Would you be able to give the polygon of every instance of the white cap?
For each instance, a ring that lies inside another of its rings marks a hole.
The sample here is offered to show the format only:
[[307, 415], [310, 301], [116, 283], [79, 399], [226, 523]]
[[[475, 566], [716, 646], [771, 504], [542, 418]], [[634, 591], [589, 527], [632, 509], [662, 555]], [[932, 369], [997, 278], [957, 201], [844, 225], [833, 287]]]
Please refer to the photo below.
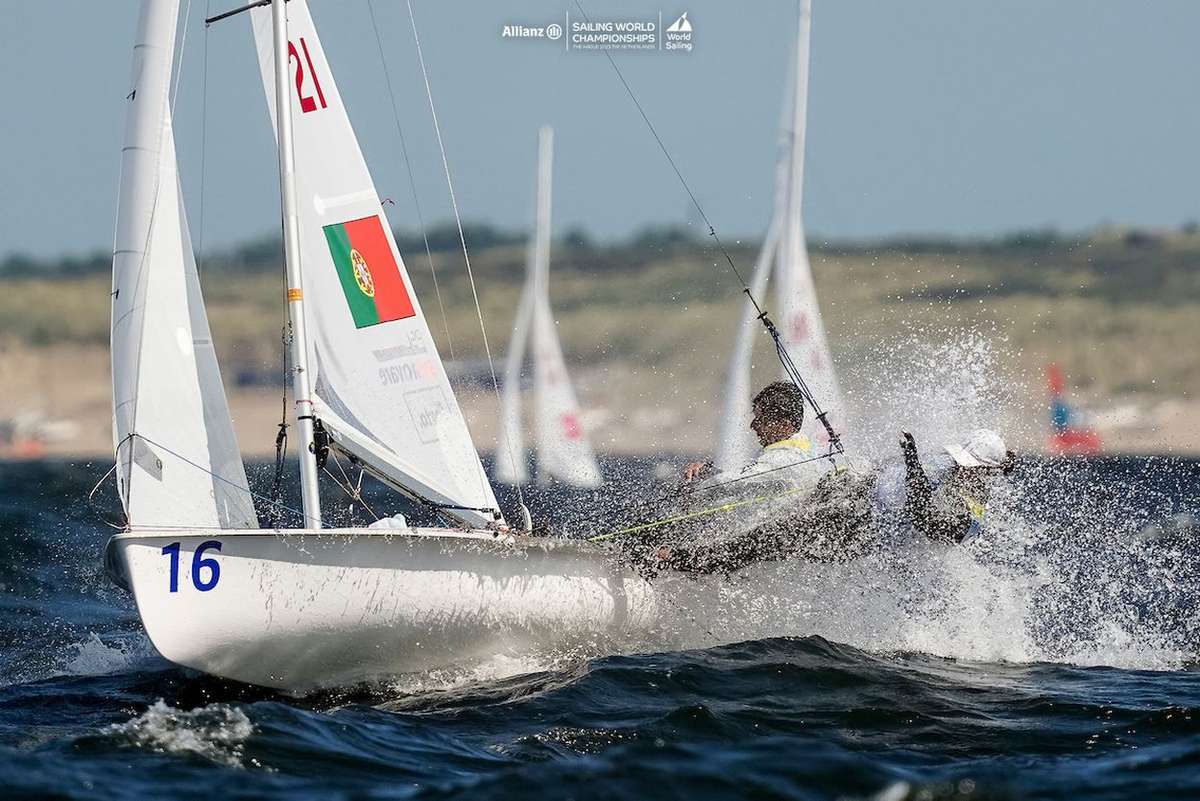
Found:
[[944, 446], [945, 452], [951, 456], [958, 465], [969, 468], [976, 467], [1000, 467], [1007, 457], [1007, 450], [1004, 440], [995, 431], [988, 429], [979, 429], [963, 444], [952, 443]]

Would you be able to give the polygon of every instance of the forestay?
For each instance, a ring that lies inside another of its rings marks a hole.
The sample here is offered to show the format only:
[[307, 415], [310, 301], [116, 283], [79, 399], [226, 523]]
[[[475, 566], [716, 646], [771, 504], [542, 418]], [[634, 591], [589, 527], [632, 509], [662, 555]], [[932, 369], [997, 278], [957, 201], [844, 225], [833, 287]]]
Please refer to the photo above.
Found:
[[[292, 99], [301, 265], [304, 293], [310, 367], [313, 371], [314, 409], [338, 448], [360, 459], [374, 474], [401, 490], [449, 507], [454, 515], [469, 523], [484, 524], [499, 518], [496, 502], [395, 242], [305, 1], [287, 2], [289, 66], [295, 83]], [[268, 104], [274, 125], [274, 59], [270, 9], [260, 8], [250, 12]]]
[[121, 171], [121, 185], [114, 245], [111, 335], [114, 443], [119, 491], [130, 529], [170, 527], [252, 528], [258, 525], [220, 376], [203, 302], [179, 184], [169, 99], [178, 9], [177, 0], [144, 0], [136, 39]]
[[[779, 314], [775, 317], [783, 344], [834, 427], [843, 422], [844, 408], [817, 300], [807, 253], [802, 214], [811, 1], [801, 0], [794, 64], [783, 127], [784, 144], [779, 162], [775, 207], [750, 288], [756, 297], [761, 297], [769, 273], [775, 276]], [[749, 462], [755, 446], [748, 428], [750, 413], [750, 370], [753, 334], [760, 324], [755, 315], [753, 304], [747, 299], [726, 383], [726, 392], [715, 457], [716, 465], [723, 470], [735, 469]], [[804, 430], [821, 451], [829, 436], [812, 411], [808, 408]]]

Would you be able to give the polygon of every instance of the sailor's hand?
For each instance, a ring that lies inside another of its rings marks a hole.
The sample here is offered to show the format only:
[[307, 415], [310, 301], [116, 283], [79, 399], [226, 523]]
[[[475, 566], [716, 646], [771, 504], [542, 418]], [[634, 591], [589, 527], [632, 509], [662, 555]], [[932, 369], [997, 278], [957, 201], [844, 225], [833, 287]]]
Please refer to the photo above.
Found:
[[686, 483], [690, 483], [705, 478], [712, 469], [712, 462], [693, 462], [686, 465], [682, 472], [682, 480]]

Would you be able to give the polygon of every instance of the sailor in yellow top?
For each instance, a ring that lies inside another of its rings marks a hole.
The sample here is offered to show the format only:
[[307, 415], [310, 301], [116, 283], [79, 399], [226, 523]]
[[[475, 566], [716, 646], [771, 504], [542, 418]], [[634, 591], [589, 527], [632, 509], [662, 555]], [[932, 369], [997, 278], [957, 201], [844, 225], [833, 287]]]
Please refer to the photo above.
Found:
[[656, 527], [631, 547], [639, 566], [651, 574], [663, 569], [702, 573], [729, 573], [753, 563], [791, 558], [841, 559], [857, 551], [847, 537], [822, 536], [818, 510], [812, 500], [831, 488], [822, 478], [833, 477], [832, 463], [801, 431], [804, 420], [804, 398], [798, 387], [789, 382], [776, 382], [762, 389], [752, 400], [753, 418], [750, 425], [763, 448], [756, 458], [741, 469], [714, 474], [710, 463], [690, 463], [684, 470], [683, 512], [673, 519], [683, 524], [672, 528]]
[[821, 458], [815, 445], [801, 430], [804, 419], [804, 398], [799, 388], [790, 382], [779, 381], [768, 385], [755, 396], [752, 402], [753, 416], [750, 426], [764, 448], [753, 462], [736, 471], [715, 472], [711, 462], [696, 462], [685, 466], [682, 477], [685, 484], [708, 489], [723, 484], [751, 484], [769, 480], [802, 491], [813, 488], [830, 469], [828, 461]]

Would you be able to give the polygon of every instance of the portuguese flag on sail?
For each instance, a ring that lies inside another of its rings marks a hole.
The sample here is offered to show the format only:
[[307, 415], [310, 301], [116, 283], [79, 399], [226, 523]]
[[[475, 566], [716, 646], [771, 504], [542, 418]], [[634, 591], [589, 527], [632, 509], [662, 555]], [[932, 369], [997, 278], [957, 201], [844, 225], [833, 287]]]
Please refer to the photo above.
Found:
[[323, 229], [356, 329], [414, 316], [415, 311], [379, 217], [373, 216], [324, 227]]

